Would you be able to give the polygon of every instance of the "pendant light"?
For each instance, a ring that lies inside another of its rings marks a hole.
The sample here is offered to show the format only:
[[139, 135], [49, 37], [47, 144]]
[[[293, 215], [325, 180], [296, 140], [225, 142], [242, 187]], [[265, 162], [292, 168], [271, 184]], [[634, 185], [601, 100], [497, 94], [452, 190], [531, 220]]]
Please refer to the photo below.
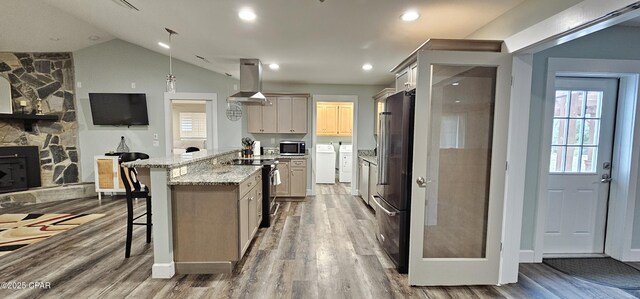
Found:
[[171, 29], [167, 28], [164, 29], [169, 33], [169, 64], [170, 70], [168, 76], [167, 74], [166, 83], [166, 91], [170, 93], [176, 93], [176, 78], [173, 74], [172, 69], [172, 43], [171, 39], [172, 35], [177, 35], [178, 33]]

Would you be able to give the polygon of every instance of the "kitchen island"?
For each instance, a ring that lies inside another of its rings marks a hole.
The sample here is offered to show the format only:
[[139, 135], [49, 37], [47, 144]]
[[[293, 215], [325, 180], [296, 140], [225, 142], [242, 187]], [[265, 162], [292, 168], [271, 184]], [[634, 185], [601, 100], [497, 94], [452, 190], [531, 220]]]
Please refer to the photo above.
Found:
[[236, 262], [241, 259], [257, 230], [261, 215], [261, 183], [262, 177], [259, 166], [232, 166], [225, 163], [237, 157], [240, 149], [218, 149], [129, 162], [125, 165], [140, 168], [149, 168], [152, 199], [153, 249], [154, 261], [152, 272], [152, 278], [170, 278], [175, 274], [231, 272]]

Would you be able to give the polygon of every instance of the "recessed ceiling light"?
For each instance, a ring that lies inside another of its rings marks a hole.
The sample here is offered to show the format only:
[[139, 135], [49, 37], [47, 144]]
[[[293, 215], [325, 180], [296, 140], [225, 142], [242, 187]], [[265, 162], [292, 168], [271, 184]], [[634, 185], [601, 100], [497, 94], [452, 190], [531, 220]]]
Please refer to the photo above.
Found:
[[461, 100], [456, 100], [455, 103], [461, 103]]
[[269, 65], [269, 68], [272, 70], [277, 70], [281, 67], [277, 64], [273, 63]]
[[414, 21], [418, 19], [420, 15], [415, 11], [407, 11], [401, 15], [401, 19], [406, 22], [409, 22]]
[[100, 37], [95, 35], [91, 35], [93, 36], [89, 36], [88, 39], [92, 41], [96, 41], [100, 40]]
[[373, 68], [372, 65], [367, 63], [368, 64], [364, 64], [362, 67], [363, 70], [368, 71], [372, 69]]
[[461, 83], [457, 82], [455, 82], [451, 84], [453, 85], [451, 86], [457, 86]]
[[170, 46], [162, 42], [158, 42], [158, 45], [166, 49], [170, 49]]
[[240, 10], [239, 15], [238, 13], [239, 18], [245, 21], [253, 21], [256, 19], [256, 15], [252, 10], [248, 8], [243, 8], [245, 9]]

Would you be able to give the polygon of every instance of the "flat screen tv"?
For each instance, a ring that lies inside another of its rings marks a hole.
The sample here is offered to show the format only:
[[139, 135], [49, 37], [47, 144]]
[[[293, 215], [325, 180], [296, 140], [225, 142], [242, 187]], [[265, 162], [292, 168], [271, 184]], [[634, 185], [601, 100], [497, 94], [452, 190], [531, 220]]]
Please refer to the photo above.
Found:
[[89, 93], [89, 96], [93, 125], [149, 125], [146, 101], [146, 94], [120, 93]]

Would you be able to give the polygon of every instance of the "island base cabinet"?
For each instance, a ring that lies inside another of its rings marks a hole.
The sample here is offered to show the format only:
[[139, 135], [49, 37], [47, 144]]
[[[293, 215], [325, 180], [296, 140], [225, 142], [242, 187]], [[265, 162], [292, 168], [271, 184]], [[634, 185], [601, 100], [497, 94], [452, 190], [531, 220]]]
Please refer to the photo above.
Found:
[[[182, 268], [183, 275], [191, 271], [196, 267], [201, 270], [209, 270], [213, 271], [220, 268], [232, 268], [231, 262], [240, 260], [239, 243], [238, 191], [237, 186], [174, 186], [172, 192], [172, 213], [174, 260], [176, 264], [176, 272]], [[208, 262], [208, 268], [204, 265], [195, 266], [196, 262]], [[182, 265], [181, 263], [192, 263]]]
[[[257, 173], [249, 178], [251, 185], [246, 181], [240, 185], [190, 186], [172, 186], [172, 206], [173, 252], [176, 270], [177, 274], [203, 274], [230, 273], [236, 264], [244, 255], [257, 231], [261, 217], [261, 212], [258, 208], [258, 196], [262, 195], [261, 188], [261, 174]], [[242, 189], [249, 185], [253, 186], [248, 192]]]

